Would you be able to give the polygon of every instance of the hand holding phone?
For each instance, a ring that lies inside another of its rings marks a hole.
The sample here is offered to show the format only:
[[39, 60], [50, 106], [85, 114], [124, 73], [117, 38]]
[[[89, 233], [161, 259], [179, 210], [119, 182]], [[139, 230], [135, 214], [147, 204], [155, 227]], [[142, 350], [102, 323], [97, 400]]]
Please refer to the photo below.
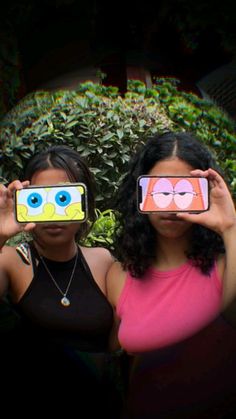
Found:
[[204, 177], [190, 176], [153, 176], [143, 175], [138, 178], [137, 183], [138, 209], [141, 213], [162, 212], [188, 212], [197, 213], [209, 210], [209, 188], [208, 179]]
[[15, 214], [17, 222], [22, 223], [30, 223], [69, 222], [82, 222], [86, 220], [87, 216], [87, 192], [86, 185], [82, 183], [70, 183], [66, 184], [62, 184], [41, 186], [31, 186], [15, 191]]

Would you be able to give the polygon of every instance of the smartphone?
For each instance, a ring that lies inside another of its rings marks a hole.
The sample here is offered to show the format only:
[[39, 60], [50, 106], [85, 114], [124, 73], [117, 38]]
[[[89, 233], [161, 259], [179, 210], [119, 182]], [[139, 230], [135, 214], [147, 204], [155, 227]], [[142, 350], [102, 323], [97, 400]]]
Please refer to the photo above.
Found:
[[18, 223], [27, 223], [31, 222], [36, 223], [43, 223], [74, 222], [84, 222], [87, 217], [87, 192], [86, 185], [82, 183], [66, 183], [68, 184], [63, 184], [39, 186], [31, 186], [15, 191], [15, 216]]
[[137, 193], [138, 209], [141, 213], [164, 212], [186, 212], [197, 213], [209, 210], [209, 183], [207, 178], [194, 176], [154, 176], [142, 175], [137, 180]]

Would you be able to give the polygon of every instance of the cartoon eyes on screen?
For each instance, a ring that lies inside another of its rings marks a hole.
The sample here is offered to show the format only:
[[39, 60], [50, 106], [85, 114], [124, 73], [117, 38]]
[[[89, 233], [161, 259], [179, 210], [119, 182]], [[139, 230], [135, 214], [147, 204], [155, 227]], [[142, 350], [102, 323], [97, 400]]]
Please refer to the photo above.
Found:
[[86, 197], [86, 186], [81, 183], [77, 184], [55, 185], [30, 187], [15, 191], [15, 208], [16, 220], [21, 223], [34, 222], [64, 222], [71, 221], [81, 222], [85, 221], [87, 204]]
[[138, 208], [140, 212], [158, 212], [162, 211], [171, 212], [181, 212], [185, 211], [190, 212], [200, 212], [208, 210], [209, 206], [209, 193], [208, 180], [203, 177], [179, 177], [171, 176], [166, 177], [148, 176], [145, 175], [138, 178]]

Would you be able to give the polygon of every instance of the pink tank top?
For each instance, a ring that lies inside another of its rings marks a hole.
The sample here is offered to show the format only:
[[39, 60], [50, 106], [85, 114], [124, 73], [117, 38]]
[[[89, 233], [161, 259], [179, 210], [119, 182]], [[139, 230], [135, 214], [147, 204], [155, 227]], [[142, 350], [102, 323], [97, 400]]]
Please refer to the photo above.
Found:
[[156, 349], [176, 343], [195, 334], [212, 321], [219, 315], [221, 306], [222, 294], [222, 285], [217, 270], [216, 263], [209, 275], [205, 275], [189, 261], [180, 267], [167, 271], [159, 271], [153, 268], [149, 268], [142, 279], [133, 278], [128, 272], [126, 279], [117, 307], [117, 313], [121, 321], [118, 335], [120, 343], [125, 350], [132, 353], [138, 353]]

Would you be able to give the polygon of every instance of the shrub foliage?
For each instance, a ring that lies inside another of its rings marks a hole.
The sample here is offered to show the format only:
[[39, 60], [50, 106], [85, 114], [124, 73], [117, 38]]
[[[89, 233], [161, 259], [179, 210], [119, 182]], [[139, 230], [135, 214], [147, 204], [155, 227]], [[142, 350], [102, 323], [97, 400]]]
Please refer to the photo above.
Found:
[[[0, 124], [1, 147], [0, 154], [0, 177], [7, 182], [20, 177], [23, 166], [31, 155], [53, 144], [67, 144], [78, 150], [86, 159], [95, 176], [98, 188], [97, 199], [97, 207], [104, 224], [103, 212], [112, 207], [115, 193], [121, 179], [127, 169], [127, 164], [135, 149], [151, 135], [156, 132], [171, 129], [175, 131], [184, 130], [190, 130], [201, 138], [216, 156], [228, 179], [235, 197], [236, 197], [236, 144], [235, 123], [221, 109], [191, 93], [178, 90], [178, 80], [166, 78], [156, 80], [152, 88], [147, 88], [142, 82], [133, 80], [129, 81], [127, 92], [124, 97], [120, 96], [117, 88], [104, 86], [90, 82], [79, 84], [77, 89], [72, 91], [57, 91], [53, 92], [41, 91], [33, 92], [20, 101], [2, 120]], [[90, 239], [91, 243], [97, 239], [91, 235]]]

